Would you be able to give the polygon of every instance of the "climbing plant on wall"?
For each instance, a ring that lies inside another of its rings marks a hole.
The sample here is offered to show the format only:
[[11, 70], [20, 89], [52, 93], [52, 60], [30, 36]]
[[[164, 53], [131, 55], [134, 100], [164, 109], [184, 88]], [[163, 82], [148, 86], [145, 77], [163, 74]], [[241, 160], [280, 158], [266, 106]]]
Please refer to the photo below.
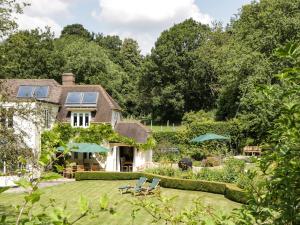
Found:
[[130, 145], [135, 147], [141, 150], [147, 150], [152, 149], [155, 145], [155, 140], [150, 136], [145, 143], [137, 143], [134, 139], [122, 136], [113, 130], [110, 124], [94, 124], [87, 128], [74, 128], [69, 124], [59, 123], [54, 126], [52, 130], [46, 131], [42, 134], [42, 149], [43, 151], [45, 146], [52, 146], [53, 149], [59, 146], [63, 146], [70, 142], [79, 143], [89, 143], [102, 144], [105, 142], [118, 142]]

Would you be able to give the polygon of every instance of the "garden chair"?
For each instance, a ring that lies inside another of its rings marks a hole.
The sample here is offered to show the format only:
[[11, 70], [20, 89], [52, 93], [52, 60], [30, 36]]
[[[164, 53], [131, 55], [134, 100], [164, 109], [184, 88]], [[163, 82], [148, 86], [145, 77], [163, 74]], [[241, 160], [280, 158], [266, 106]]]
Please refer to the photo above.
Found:
[[151, 182], [147, 188], [139, 187], [141, 188], [135, 188], [133, 193], [135, 194], [133, 195], [138, 194], [142, 194], [147, 195], [151, 193], [155, 193], [154, 192], [159, 190], [159, 185], [160, 179], [156, 178], [153, 178], [152, 182]]
[[141, 177], [136, 181], [136, 185], [134, 186], [126, 185], [118, 188], [118, 190], [122, 193], [120, 194], [126, 193], [131, 189], [138, 189], [142, 187], [142, 185], [144, 185], [147, 180], [147, 178], [145, 177]]

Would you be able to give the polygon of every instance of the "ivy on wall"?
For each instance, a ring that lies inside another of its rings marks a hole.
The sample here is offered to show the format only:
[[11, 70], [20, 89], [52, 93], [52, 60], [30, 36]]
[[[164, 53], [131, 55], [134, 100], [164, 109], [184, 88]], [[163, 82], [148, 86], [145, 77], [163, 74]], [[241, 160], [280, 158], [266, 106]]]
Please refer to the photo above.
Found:
[[122, 136], [113, 130], [110, 124], [94, 124], [86, 128], [75, 128], [68, 124], [61, 123], [57, 123], [51, 130], [43, 132], [42, 137], [42, 151], [44, 146], [55, 148], [59, 146], [65, 146], [68, 142], [81, 143], [90, 143], [101, 144], [105, 142], [123, 143], [137, 148], [140, 150], [148, 150], [154, 148], [156, 143], [153, 137], [149, 137], [145, 143], [137, 143], [134, 139]]

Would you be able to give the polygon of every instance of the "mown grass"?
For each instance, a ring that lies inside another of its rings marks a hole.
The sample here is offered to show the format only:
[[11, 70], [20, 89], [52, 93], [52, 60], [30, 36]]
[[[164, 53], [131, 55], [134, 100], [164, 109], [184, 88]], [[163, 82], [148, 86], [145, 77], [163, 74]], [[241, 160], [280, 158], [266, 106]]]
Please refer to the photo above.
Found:
[[[132, 206], [129, 202], [135, 198], [144, 198], [140, 195], [135, 197], [130, 194], [125, 194], [121, 195], [116, 188], [125, 184], [134, 184], [134, 181], [102, 181], [78, 181], [59, 185], [42, 189], [44, 193], [40, 201], [36, 207], [35, 205], [35, 210], [40, 210], [40, 204], [47, 205], [50, 198], [54, 198], [59, 206], [63, 207], [67, 203], [67, 212], [71, 214], [71, 218], [75, 215], [79, 215], [78, 204], [79, 197], [82, 195], [86, 196], [90, 201], [91, 208], [96, 208], [98, 204], [99, 198], [103, 194], [107, 193], [110, 199], [110, 203], [113, 204], [117, 203], [116, 208], [116, 214], [112, 215], [108, 213], [101, 213], [95, 217], [85, 217], [76, 224], [90, 225], [95, 224], [126, 225], [132, 224], [131, 217]], [[197, 198], [201, 198], [204, 205], [209, 205], [218, 210], [228, 213], [234, 208], [240, 207], [240, 204], [231, 201], [227, 199], [222, 195], [203, 192], [178, 190], [172, 189], [161, 188], [161, 193], [165, 196], [179, 196], [174, 203], [178, 209], [188, 208], [191, 207], [193, 201]], [[24, 194], [1, 193], [0, 196], [0, 217], [4, 214], [8, 215], [8, 224], [13, 224], [15, 220], [16, 216], [14, 205], [20, 204], [23, 200]], [[142, 225], [151, 224], [151, 218], [145, 211], [140, 211], [137, 215], [136, 220], [134, 224]], [[150, 198], [153, 196], [146, 196], [146, 198]]]
[[175, 126], [173, 127], [172, 125], [168, 126], [164, 126], [154, 125], [151, 127], [149, 124], [147, 127], [154, 132], [174, 132], [179, 131], [184, 127], [182, 126]]

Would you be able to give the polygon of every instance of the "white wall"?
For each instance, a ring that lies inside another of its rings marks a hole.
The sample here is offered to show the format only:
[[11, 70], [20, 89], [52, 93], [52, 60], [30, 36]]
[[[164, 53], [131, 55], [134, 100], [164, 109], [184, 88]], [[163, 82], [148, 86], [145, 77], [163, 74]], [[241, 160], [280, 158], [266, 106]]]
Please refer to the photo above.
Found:
[[51, 128], [56, 121], [56, 117], [58, 110], [58, 106], [56, 105], [45, 103], [28, 102], [24, 103], [2, 103], [0, 107], [11, 108], [15, 108], [16, 112], [13, 117], [13, 122], [14, 126], [13, 127], [17, 135], [23, 135], [23, 140], [27, 147], [31, 148], [36, 156], [38, 153], [39, 155], [41, 138], [41, 133], [45, 130], [44, 125], [44, 109], [49, 109], [49, 123]]
[[153, 162], [152, 161], [152, 150], [142, 151], [135, 148], [134, 151], [134, 156], [133, 171], [137, 171], [138, 168], [141, 168], [145, 166], [145, 164]]

